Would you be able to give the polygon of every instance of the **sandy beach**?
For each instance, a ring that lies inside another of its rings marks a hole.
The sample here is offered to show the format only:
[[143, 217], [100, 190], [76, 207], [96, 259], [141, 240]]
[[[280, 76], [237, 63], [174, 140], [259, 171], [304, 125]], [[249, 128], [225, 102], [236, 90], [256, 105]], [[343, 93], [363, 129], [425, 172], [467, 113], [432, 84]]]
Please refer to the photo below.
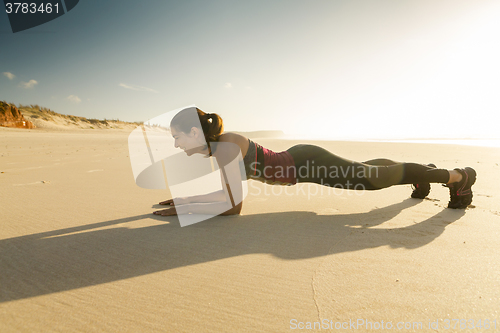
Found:
[[[477, 171], [473, 205], [465, 210], [446, 209], [450, 192], [436, 183], [425, 200], [410, 199], [410, 185], [396, 186], [378, 191], [331, 193], [317, 185], [302, 184], [289, 191], [293, 195], [275, 195], [281, 188], [252, 181], [240, 216], [222, 216], [181, 228], [177, 217], [156, 216], [151, 213], [161, 208], [157, 203], [171, 197], [168, 190], [146, 190], [135, 185], [126, 144], [130, 130], [83, 130], [61, 131], [0, 128], [0, 332], [206, 332], [377, 331], [377, 325], [404, 323], [403, 332], [500, 331], [500, 201], [499, 174], [500, 148], [404, 143], [310, 141], [346, 158], [362, 161], [382, 157], [400, 161], [435, 164], [447, 169], [470, 166]], [[264, 138], [255, 142], [275, 151], [285, 150], [299, 141]], [[463, 328], [452, 319], [474, 320], [474, 329]], [[486, 331], [485, 320], [489, 321], [490, 329]], [[480, 319], [483, 327], [476, 328]]]

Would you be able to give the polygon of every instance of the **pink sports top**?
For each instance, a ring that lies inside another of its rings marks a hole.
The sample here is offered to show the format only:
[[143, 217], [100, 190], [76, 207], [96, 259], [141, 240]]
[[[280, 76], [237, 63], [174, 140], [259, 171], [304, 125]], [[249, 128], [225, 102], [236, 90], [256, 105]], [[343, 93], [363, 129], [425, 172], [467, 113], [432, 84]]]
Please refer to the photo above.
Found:
[[294, 160], [292, 156], [288, 151], [284, 151], [277, 153], [265, 148], [249, 139], [249, 148], [243, 160], [245, 168], [247, 179], [254, 179], [268, 184], [283, 185], [296, 185], [296, 169]]

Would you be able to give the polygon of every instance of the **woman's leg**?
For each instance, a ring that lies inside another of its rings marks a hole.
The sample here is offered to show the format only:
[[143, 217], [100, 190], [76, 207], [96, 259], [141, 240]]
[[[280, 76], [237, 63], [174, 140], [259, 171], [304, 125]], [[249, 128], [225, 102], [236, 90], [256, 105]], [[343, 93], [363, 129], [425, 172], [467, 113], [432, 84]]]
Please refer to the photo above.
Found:
[[[430, 183], [424, 182], [426, 183], [413, 183], [412, 186], [413, 192], [412, 190], [411, 197], [414, 198], [419, 199], [423, 199], [429, 195], [431, 187]], [[393, 165], [399, 163], [392, 160], [386, 159], [381, 159], [375, 159], [363, 162], [364, 164], [373, 165], [383, 166], [386, 165]], [[428, 164], [426, 165], [433, 168], [437, 168], [436, 165], [432, 164]]]
[[406, 184], [439, 183], [446, 183], [450, 191], [450, 201], [447, 207], [465, 209], [471, 204], [473, 195], [471, 188], [476, 180], [476, 173], [474, 169], [469, 167], [462, 169], [447, 170], [414, 163], [402, 163], [384, 159], [371, 160], [372, 165], [365, 163], [361, 163], [342, 158], [318, 146], [301, 144], [291, 147], [288, 151], [294, 159], [296, 170], [297, 182], [310, 182], [327, 186], [348, 189], [358, 189], [375, 190], [385, 188], [393, 185]]
[[399, 184], [436, 183], [447, 183], [450, 179], [450, 173], [444, 169], [438, 169], [423, 165], [414, 163], [404, 163], [383, 159], [367, 161], [371, 164], [352, 161], [335, 155], [323, 148], [313, 145], [302, 144], [291, 147], [288, 151], [293, 157], [295, 162], [298, 182], [310, 182], [327, 186], [348, 189], [357, 189], [376, 190]]
[[369, 160], [361, 163], [365, 164], [379, 166], [385, 166], [397, 164], [399, 163], [392, 160], [381, 158], [377, 159]]

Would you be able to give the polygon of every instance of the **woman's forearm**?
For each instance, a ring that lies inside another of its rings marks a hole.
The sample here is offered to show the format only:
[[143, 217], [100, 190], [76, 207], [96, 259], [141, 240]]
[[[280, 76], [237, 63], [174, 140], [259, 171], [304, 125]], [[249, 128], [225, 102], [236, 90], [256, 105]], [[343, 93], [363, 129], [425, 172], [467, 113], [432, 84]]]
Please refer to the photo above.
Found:
[[191, 213], [194, 214], [225, 215], [232, 215], [239, 214], [241, 210], [242, 202], [234, 207], [229, 203], [225, 201], [222, 202], [200, 203], [196, 203], [188, 204], [177, 206], [175, 208], [178, 215], [187, 214]]
[[226, 200], [225, 192], [222, 190], [202, 195], [199, 195], [188, 197], [188, 204], [197, 203], [208, 203], [221, 202]]

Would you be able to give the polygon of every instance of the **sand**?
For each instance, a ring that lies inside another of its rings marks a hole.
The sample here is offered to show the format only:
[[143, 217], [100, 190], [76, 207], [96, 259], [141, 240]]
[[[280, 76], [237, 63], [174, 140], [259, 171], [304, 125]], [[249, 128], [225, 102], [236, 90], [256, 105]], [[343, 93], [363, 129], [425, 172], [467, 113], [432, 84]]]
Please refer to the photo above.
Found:
[[[488, 320], [500, 330], [500, 207], [500, 192], [498, 184], [500, 149], [449, 145], [345, 142], [313, 142], [347, 158], [365, 160], [382, 157], [403, 161], [433, 163], [446, 168], [470, 166], [476, 169], [478, 177], [474, 190], [474, 207], [463, 210], [447, 210], [448, 190], [435, 184], [427, 200], [409, 199], [410, 185], [397, 186], [378, 191], [358, 193], [351, 191], [333, 194], [318, 186], [303, 184], [290, 195], [265, 195], [284, 188], [252, 182], [240, 216], [219, 217], [181, 228], [177, 218], [152, 215], [159, 207], [158, 202], [170, 198], [169, 191], [141, 189], [135, 184], [128, 155], [127, 139], [130, 131], [102, 130], [47, 131], [0, 128], [0, 332], [260, 332], [319, 331], [298, 328], [321, 321], [323, 330], [360, 323], [356, 330], [351, 326], [343, 331], [370, 331], [369, 326], [407, 324], [405, 332], [435, 331], [459, 331], [446, 329], [447, 320], [458, 319]], [[298, 142], [273, 139], [256, 140], [261, 144], [277, 152]]]

